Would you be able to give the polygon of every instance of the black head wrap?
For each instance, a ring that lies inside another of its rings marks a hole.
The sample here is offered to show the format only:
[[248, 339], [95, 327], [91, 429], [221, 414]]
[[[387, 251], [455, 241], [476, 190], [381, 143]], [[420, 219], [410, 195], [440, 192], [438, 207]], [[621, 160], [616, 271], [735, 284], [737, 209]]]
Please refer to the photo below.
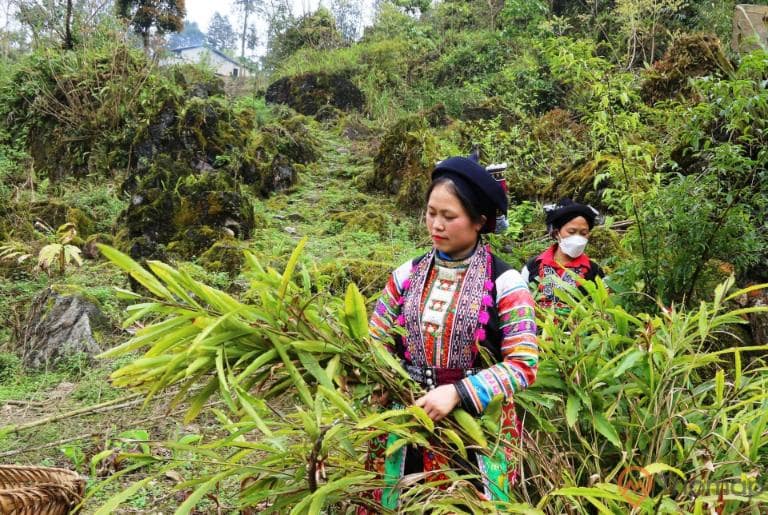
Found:
[[545, 206], [546, 222], [548, 230], [559, 229], [575, 218], [581, 216], [585, 218], [591, 231], [599, 215], [599, 212], [591, 206], [574, 202], [569, 198], [562, 198], [555, 206]]
[[484, 233], [494, 232], [496, 217], [500, 215], [506, 215], [508, 207], [508, 201], [507, 196], [499, 182], [488, 173], [484, 167], [471, 158], [457, 156], [446, 159], [437, 164], [432, 174], [432, 181], [444, 177], [450, 179], [459, 191], [470, 203], [475, 210], [486, 217], [486, 222], [480, 232]]

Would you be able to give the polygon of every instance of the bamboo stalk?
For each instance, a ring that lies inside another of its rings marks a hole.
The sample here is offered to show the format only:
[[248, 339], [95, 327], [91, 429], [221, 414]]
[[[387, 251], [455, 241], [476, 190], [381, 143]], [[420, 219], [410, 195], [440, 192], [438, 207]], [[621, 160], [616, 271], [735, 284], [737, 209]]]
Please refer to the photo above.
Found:
[[95, 413], [104, 411], [108, 408], [113, 409], [117, 409], [142, 402], [142, 400], [131, 402], [125, 402], [135, 399], [144, 395], [144, 393], [137, 393], [124, 397], [110, 400], [96, 405], [80, 408], [67, 412], [36, 420], [36, 421], [18, 425], [11, 425], [0, 428], [0, 435], [25, 430], [61, 420], [87, 414]]
[[[81, 435], [62, 439], [45, 444], [32, 446], [0, 453], [0, 458], [8, 457], [26, 453], [30, 451], [54, 447], [68, 443], [91, 438], [104, 434], [106, 431], [99, 431]], [[128, 422], [122, 427], [137, 426], [178, 415], [186, 411], [186, 408], [181, 408], [168, 413]], [[222, 401], [216, 401], [206, 405], [206, 407], [211, 407], [222, 404]]]
[[13, 405], [25, 407], [33, 406], [34, 407], [39, 407], [41, 408], [47, 405], [43, 402], [39, 401], [23, 400], [4, 400], [1, 404]]

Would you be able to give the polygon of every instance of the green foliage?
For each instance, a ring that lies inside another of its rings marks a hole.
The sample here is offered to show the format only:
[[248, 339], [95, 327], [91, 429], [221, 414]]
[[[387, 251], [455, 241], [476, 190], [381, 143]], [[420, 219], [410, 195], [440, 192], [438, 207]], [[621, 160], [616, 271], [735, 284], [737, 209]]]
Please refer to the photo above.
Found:
[[[192, 400], [187, 418], [195, 418], [206, 400], [217, 393], [226, 408], [215, 413], [227, 435], [197, 449], [186, 447], [198, 459], [218, 462], [218, 468], [194, 481], [197, 488], [187, 504], [190, 509], [214, 483], [228, 477], [247, 482], [239, 500], [242, 507], [262, 503], [283, 511], [302, 512], [309, 505], [346, 510], [364, 501], [363, 492], [377, 486], [369, 474], [360, 471], [359, 456], [368, 440], [381, 432], [395, 432], [408, 442], [423, 443], [428, 435], [449, 445], [493, 446], [497, 435], [458, 410], [452, 418], [435, 426], [415, 408], [379, 412], [365, 401], [373, 384], [380, 384], [407, 406], [415, 387], [379, 343], [367, 341], [365, 301], [352, 285], [343, 298], [312, 296], [309, 276], [298, 263], [303, 241], [289, 260], [283, 273], [263, 267], [249, 255], [249, 278], [256, 297], [246, 304], [192, 279], [160, 262], [149, 263], [154, 276], [115, 251], [103, 247], [103, 253], [154, 293], [148, 298], [137, 298], [126, 324], [143, 319], [150, 322], [131, 340], [107, 353], [111, 357], [149, 346], [144, 356], [114, 373], [115, 384], [143, 388], [150, 398], [174, 384], [182, 385], [176, 403], [195, 385], [202, 387]], [[634, 499], [617, 495], [618, 474], [627, 467], [642, 466], [653, 472], [655, 486], [645, 504], [664, 503], [679, 512], [694, 513], [696, 503], [684, 493], [662, 488], [670, 471], [689, 481], [697, 477], [705, 459], [715, 465], [713, 479], [739, 477], [757, 467], [765, 444], [762, 436], [768, 420], [762, 413], [766, 374], [763, 362], [742, 366], [743, 351], [766, 350], [768, 346], [720, 348], [718, 340], [747, 313], [766, 312], [766, 307], [728, 311], [727, 304], [747, 291], [730, 291], [733, 279], [717, 288], [714, 299], [689, 312], [674, 310], [655, 315], [628, 312], [618, 305], [601, 282], [587, 285], [589, 297], [561, 292], [572, 309], [568, 318], [556, 322], [553, 314], [544, 314], [542, 341], [543, 358], [536, 385], [516, 396], [517, 403], [526, 410], [533, 445], [526, 446], [525, 460], [531, 472], [523, 499], [548, 512], [583, 510], [597, 499], [619, 513]], [[487, 505], [456, 480], [448, 491], [437, 490], [429, 479], [410, 487], [405, 508], [429, 501], [455, 510], [457, 506], [518, 512], [525, 504]], [[295, 413], [273, 413], [265, 404], [277, 395], [288, 396], [297, 406]], [[175, 461], [155, 453], [152, 443], [144, 458], [172, 467]], [[104, 505], [113, 508], [127, 495], [119, 495]], [[730, 506], [749, 505], [749, 500], [729, 499]]]
[[301, 17], [283, 31], [270, 40], [269, 51], [265, 59], [268, 68], [274, 68], [283, 60], [287, 58], [302, 48], [325, 49], [331, 49], [340, 47], [344, 45], [342, 34], [337, 29], [333, 15], [325, 7], [320, 7], [314, 12]]
[[117, 169], [126, 165], [129, 157], [128, 147], [132, 131], [141, 126], [162, 100], [157, 97], [162, 96], [170, 85], [156, 73], [151, 62], [133, 49], [111, 41], [99, 46], [62, 54], [49, 49], [38, 50], [14, 66], [10, 79], [0, 90], [0, 114], [8, 123], [8, 132], [0, 132], [0, 144], [11, 145], [21, 152], [29, 152], [38, 177], [56, 180], [69, 176], [83, 177], [91, 173], [110, 177]]
[[4, 353], [0, 353], [0, 386], [9, 383], [14, 380], [21, 370], [21, 360], [16, 354], [3, 352]]
[[183, 22], [186, 12], [183, 0], [118, 0], [116, 5], [118, 15], [130, 22], [135, 32], [142, 37], [144, 48], [148, 50], [150, 33], [153, 27], [157, 33], [162, 34], [181, 31], [183, 27]]
[[[632, 467], [647, 467], [654, 480], [647, 499], [638, 498], [643, 512], [662, 503], [676, 512], [695, 513], [699, 502], [690, 498], [683, 488], [671, 488], [670, 466], [690, 485], [704, 466], [713, 472], [709, 479], [743, 478], [765, 457], [765, 440], [759, 436], [767, 423], [762, 411], [766, 372], [763, 359], [746, 366], [742, 360], [744, 351], [766, 347], [726, 347], [722, 342], [733, 324], [743, 323], [741, 310], [729, 311], [728, 304], [746, 290], [730, 292], [733, 277], [715, 290], [714, 300], [689, 311], [673, 309], [654, 315], [627, 312], [616, 304], [601, 282], [587, 287], [590, 297], [581, 302], [578, 292], [567, 302], [574, 310], [566, 320], [556, 321], [552, 312], [542, 322], [542, 359], [537, 384], [516, 397], [542, 430], [534, 432], [535, 443], [531, 447], [531, 476], [540, 489], [558, 488], [544, 496], [539, 506], [548, 505], [558, 513], [585, 503], [605, 502], [610, 512], [621, 512], [631, 498], [616, 496], [620, 473]], [[726, 511], [754, 506], [758, 499], [727, 499]], [[737, 433], [744, 436], [736, 445], [732, 439]]]
[[429, 79], [437, 85], [461, 85], [467, 82], [473, 82], [486, 75], [498, 71], [509, 58], [511, 50], [506, 42], [497, 32], [487, 31], [472, 31], [474, 32], [458, 33], [451, 39], [444, 42], [447, 48], [443, 50], [439, 58], [430, 68]]
[[765, 52], [757, 52], [745, 57], [732, 79], [703, 78], [694, 83], [701, 101], [693, 105], [677, 105], [673, 119], [682, 121], [672, 132], [674, 147], [664, 169], [673, 174], [662, 188], [651, 191], [640, 209], [640, 220], [628, 242], [635, 258], [628, 263], [626, 273], [628, 285], [640, 281], [645, 291], [668, 302], [693, 301], [700, 281], [706, 270], [727, 262], [741, 276], [748, 274], [760, 281], [766, 261], [766, 236], [762, 227], [767, 212], [765, 182], [765, 142], [760, 129], [768, 106], [768, 96], [755, 78], [764, 74], [768, 67]]
[[58, 267], [58, 274], [63, 277], [67, 267], [71, 265], [81, 266], [83, 262], [80, 249], [75, 245], [69, 243], [74, 238], [77, 233], [74, 224], [68, 223], [61, 226], [57, 231], [57, 242], [51, 243], [41, 248], [38, 254], [37, 268], [44, 271], [49, 275], [54, 265]]
[[[627, 285], [661, 299], [665, 304], [685, 302], [691, 303], [707, 295], [708, 291], [697, 291], [698, 282], [705, 267], [716, 266], [718, 261], [730, 263], [739, 270], [744, 270], [758, 261], [765, 246], [764, 238], [758, 232], [760, 221], [753, 219], [745, 205], [724, 204], [723, 192], [718, 190], [718, 184], [709, 177], [686, 176], [674, 179], [655, 194], [644, 199], [637, 226], [633, 228], [627, 242], [632, 258], [617, 276]], [[690, 192], [696, 192], [694, 201]], [[649, 279], [652, 284], [644, 284]]]

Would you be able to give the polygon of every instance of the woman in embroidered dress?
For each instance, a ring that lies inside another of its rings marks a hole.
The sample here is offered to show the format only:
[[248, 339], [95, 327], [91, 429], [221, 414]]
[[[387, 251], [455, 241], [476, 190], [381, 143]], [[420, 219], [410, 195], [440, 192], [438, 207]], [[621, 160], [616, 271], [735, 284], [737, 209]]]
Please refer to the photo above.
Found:
[[579, 287], [582, 280], [590, 281], [604, 276], [602, 269], [584, 253], [590, 233], [594, 226], [599, 213], [591, 206], [577, 203], [567, 198], [563, 198], [556, 205], [545, 208], [548, 234], [556, 241], [542, 253], [528, 261], [521, 271], [521, 275], [538, 294], [537, 302], [540, 307], [553, 308], [558, 315], [567, 315], [570, 310], [555, 294], [555, 288], [562, 287], [561, 281], [574, 287]]
[[[493, 500], [507, 500], [516, 473], [511, 445], [518, 438], [520, 430], [513, 403], [514, 394], [530, 385], [536, 378], [538, 355], [533, 299], [521, 275], [492, 254], [480, 234], [493, 231], [497, 215], [507, 212], [507, 197], [499, 183], [474, 160], [462, 157], [452, 157], [436, 165], [427, 197], [426, 225], [434, 245], [428, 253], [397, 268], [392, 274], [378, 302], [370, 323], [372, 337], [384, 342], [401, 361], [413, 379], [423, 385], [427, 393], [416, 400], [432, 420], [439, 421], [459, 406], [476, 416], [480, 416], [491, 400], [500, 393], [505, 399], [502, 410], [502, 430], [505, 443], [493, 457], [470, 452], [468, 463], [457, 458], [450, 464], [445, 453], [429, 448], [403, 446], [385, 458], [385, 450], [397, 440], [397, 435], [385, 435], [371, 445], [366, 465], [381, 474], [385, 487], [374, 492], [374, 499], [387, 509], [397, 509], [399, 494], [396, 484], [404, 474], [435, 471], [447, 466], [458, 467], [480, 477], [476, 483], [481, 495]], [[481, 357], [480, 347], [493, 357], [491, 364]], [[405, 328], [405, 337], [398, 336], [393, 329], [399, 325]]]

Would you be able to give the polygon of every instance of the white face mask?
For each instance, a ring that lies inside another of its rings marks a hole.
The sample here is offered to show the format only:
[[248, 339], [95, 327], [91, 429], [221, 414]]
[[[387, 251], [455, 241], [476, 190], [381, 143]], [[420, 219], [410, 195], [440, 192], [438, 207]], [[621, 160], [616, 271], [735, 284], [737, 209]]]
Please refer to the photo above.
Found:
[[573, 235], [559, 240], [559, 247], [562, 251], [564, 253], [570, 257], [575, 259], [582, 255], [588, 242], [588, 239], [579, 235]]

